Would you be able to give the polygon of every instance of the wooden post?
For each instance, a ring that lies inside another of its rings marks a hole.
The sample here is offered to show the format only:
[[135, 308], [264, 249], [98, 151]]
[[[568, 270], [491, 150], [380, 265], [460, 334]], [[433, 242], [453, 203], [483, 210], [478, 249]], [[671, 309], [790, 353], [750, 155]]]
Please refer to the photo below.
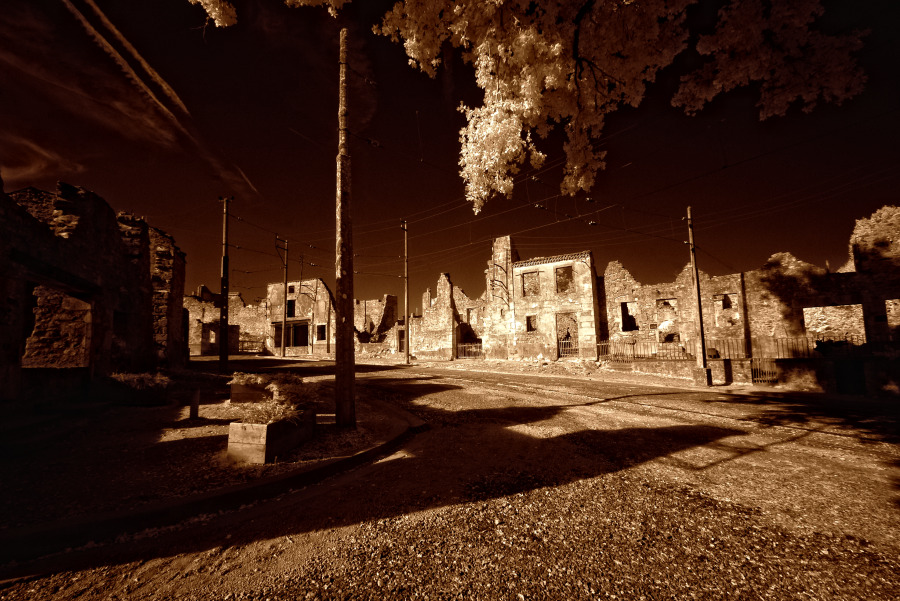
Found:
[[336, 316], [335, 349], [335, 404], [336, 424], [341, 427], [356, 428], [354, 381], [355, 375], [355, 355], [353, 325], [353, 276], [352, 231], [350, 217], [351, 186], [350, 171], [351, 166], [347, 138], [347, 28], [342, 28], [340, 32], [339, 115], [339, 146], [337, 160], [336, 221], [336, 300], [335, 309]]
[[190, 406], [189, 419], [199, 419], [199, 407], [201, 394], [201, 390], [199, 388], [194, 390], [191, 401]]
[[229, 314], [229, 268], [228, 245], [228, 204], [234, 198], [222, 197], [220, 199], [223, 203], [223, 231], [221, 273], [221, 299], [219, 327], [219, 369], [221, 373], [226, 373], [228, 368], [229, 342], [228, 336]]
[[687, 207], [687, 219], [689, 234], [689, 239], [690, 255], [693, 279], [696, 296], [696, 312], [698, 324], [700, 351], [697, 361], [698, 369], [703, 371], [695, 377], [695, 380], [710, 385], [710, 375], [707, 363], [707, 356], [705, 335], [702, 310], [702, 297], [700, 288], [699, 271], [696, 263], [691, 206]]
[[408, 276], [408, 229], [406, 220], [403, 220], [401, 226], [404, 233], [404, 329], [404, 344], [405, 364], [409, 365], [410, 361], [410, 337], [409, 314], [409, 299]]

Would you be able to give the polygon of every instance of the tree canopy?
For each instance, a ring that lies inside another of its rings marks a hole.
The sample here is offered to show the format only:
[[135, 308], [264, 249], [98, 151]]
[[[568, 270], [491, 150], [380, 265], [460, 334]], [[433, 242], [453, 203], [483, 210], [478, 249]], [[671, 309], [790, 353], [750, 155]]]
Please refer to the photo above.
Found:
[[[468, 121], [460, 133], [460, 173], [476, 214], [492, 196], [512, 194], [515, 175], [527, 163], [538, 169], [546, 158], [538, 144], [555, 128], [563, 129], [566, 161], [560, 191], [571, 195], [591, 189], [606, 156], [598, 144], [606, 116], [624, 105], [637, 106], [661, 69], [671, 65], [680, 54], [694, 50], [701, 59], [697, 68], [683, 76], [671, 103], [693, 115], [719, 94], [753, 84], [759, 91], [758, 107], [760, 119], [784, 115], [794, 104], [809, 112], [821, 101], [839, 103], [861, 92], [866, 79], [853, 54], [862, 46], [863, 31], [829, 34], [816, 27], [823, 10], [820, 0], [737, 0], [720, 2], [716, 22], [701, 34], [692, 30], [688, 10], [705, 0], [398, 0], [373, 31], [403, 44], [411, 64], [433, 77], [440, 65], [445, 43], [461, 50], [463, 59], [474, 66], [477, 84], [484, 94], [482, 106], [459, 106]], [[202, 5], [218, 27], [232, 24], [237, 17], [234, 8], [224, 0], [188, 0]], [[349, 0], [284, 0], [290, 6], [323, 6], [335, 15]]]

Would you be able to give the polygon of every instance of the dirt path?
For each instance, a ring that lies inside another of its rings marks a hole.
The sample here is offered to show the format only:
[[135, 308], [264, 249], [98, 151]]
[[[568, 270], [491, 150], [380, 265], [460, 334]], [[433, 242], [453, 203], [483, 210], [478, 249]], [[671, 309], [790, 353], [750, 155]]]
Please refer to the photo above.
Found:
[[385, 398], [421, 416], [432, 427], [394, 455], [311, 488], [164, 532], [148, 532], [117, 545], [61, 555], [28, 568], [51, 574], [0, 590], [0, 599], [341, 599], [480, 598], [484, 599], [725, 598], [895, 599], [900, 593], [897, 533], [896, 447], [864, 431], [822, 432], [807, 423], [767, 423], [760, 405], [738, 406], [691, 393], [589, 382], [567, 394], [559, 382], [428, 371], [420, 378], [410, 372], [365, 378]]

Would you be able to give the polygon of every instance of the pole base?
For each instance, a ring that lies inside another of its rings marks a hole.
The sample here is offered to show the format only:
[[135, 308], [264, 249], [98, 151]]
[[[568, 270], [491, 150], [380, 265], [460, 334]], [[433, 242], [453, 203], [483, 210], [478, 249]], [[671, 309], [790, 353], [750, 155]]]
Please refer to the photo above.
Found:
[[712, 384], [711, 368], [694, 367], [692, 371], [692, 383], [696, 386], [711, 386]]

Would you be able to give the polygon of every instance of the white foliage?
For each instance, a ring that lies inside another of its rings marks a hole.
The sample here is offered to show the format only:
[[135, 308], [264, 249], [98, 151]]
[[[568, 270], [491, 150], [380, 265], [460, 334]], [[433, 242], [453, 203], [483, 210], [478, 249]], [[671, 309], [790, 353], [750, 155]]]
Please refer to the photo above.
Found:
[[[440, 65], [444, 43], [463, 50], [463, 58], [474, 66], [477, 84], [484, 92], [482, 107], [460, 107], [468, 122], [460, 133], [460, 165], [467, 196], [477, 213], [493, 195], [511, 195], [515, 176], [527, 159], [538, 167], [545, 157], [534, 142], [561, 125], [566, 135], [564, 147], [566, 162], [560, 189], [567, 195], [592, 188], [598, 170], [603, 168], [604, 153], [597, 148], [606, 115], [625, 105], [636, 106], [643, 99], [647, 85], [689, 45], [690, 33], [685, 22], [687, 9], [698, 0], [398, 0], [373, 31], [402, 43], [412, 65], [433, 77]], [[708, 60], [684, 79], [672, 103], [693, 114], [717, 95], [743, 85], [758, 84], [760, 118], [783, 114], [796, 102], [809, 111], [821, 100], [838, 103], [859, 93], [866, 81], [852, 54], [861, 47], [860, 32], [829, 36], [813, 28], [822, 11], [821, 0], [741, 0], [724, 4], [714, 33], [700, 37], [695, 49]], [[234, 8], [220, 0], [189, 0], [203, 5], [219, 25], [234, 19]], [[284, 0], [291, 6], [325, 6], [333, 16], [348, 0]]]

